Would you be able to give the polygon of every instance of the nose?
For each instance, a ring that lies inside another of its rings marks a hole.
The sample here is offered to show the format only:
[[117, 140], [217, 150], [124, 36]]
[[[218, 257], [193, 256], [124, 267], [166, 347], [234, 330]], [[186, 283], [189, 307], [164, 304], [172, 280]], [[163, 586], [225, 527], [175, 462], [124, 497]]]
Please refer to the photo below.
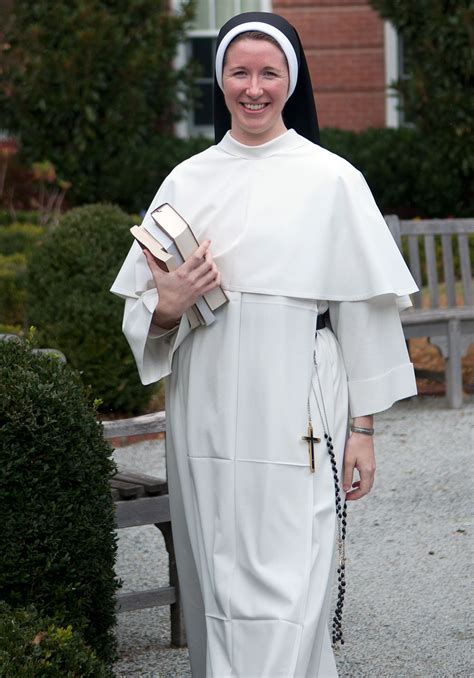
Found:
[[262, 93], [262, 88], [260, 84], [258, 76], [253, 76], [250, 81], [247, 88], [246, 93], [249, 97], [254, 98], [258, 98]]

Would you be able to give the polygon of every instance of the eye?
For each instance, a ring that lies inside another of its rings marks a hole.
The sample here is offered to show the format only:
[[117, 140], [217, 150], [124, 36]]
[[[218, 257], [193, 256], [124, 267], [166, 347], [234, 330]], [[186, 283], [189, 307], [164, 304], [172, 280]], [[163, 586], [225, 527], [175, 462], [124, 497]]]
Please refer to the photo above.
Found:
[[235, 77], [244, 77], [246, 76], [246, 72], [243, 70], [238, 70], [236, 71], [235, 71], [231, 74]]
[[274, 71], [270, 70], [266, 70], [263, 74], [265, 78], [274, 78], [278, 76], [278, 74]]

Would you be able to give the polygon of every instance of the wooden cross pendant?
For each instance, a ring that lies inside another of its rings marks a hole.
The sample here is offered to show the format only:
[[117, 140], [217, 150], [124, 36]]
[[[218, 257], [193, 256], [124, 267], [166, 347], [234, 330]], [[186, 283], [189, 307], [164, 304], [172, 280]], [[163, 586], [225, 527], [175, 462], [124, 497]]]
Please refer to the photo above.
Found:
[[321, 439], [313, 435], [313, 428], [311, 422], [308, 422], [308, 428], [307, 435], [302, 437], [302, 441], [303, 440], [308, 443], [308, 447], [310, 467], [311, 472], [314, 473], [315, 471], [315, 458], [314, 443], [320, 443]]

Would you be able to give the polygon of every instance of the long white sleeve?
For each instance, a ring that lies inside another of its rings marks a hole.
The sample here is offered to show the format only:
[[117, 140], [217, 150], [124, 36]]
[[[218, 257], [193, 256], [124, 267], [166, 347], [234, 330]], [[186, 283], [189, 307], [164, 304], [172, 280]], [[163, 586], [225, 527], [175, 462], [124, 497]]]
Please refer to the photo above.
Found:
[[146, 385], [160, 380], [171, 372], [172, 358], [175, 351], [190, 331], [189, 324], [186, 315], [182, 317], [179, 327], [171, 330], [164, 330], [152, 325], [153, 314], [159, 298], [150, 270], [142, 251], [135, 242], [131, 248], [111, 291], [124, 299], [125, 304], [122, 328], [134, 356], [142, 383]]
[[341, 348], [348, 380], [350, 413], [352, 417], [367, 415], [388, 409], [395, 401], [417, 394], [413, 365], [410, 361], [400, 320], [396, 299], [393, 295], [381, 295], [365, 301], [349, 302], [330, 302], [329, 307], [331, 323]]

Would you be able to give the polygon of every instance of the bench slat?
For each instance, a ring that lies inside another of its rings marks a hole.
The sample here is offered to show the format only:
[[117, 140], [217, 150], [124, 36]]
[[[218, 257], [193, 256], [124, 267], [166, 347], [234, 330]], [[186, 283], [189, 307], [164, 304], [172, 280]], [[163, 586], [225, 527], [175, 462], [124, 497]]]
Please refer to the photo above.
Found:
[[165, 412], [156, 412], [149, 414], [140, 416], [129, 419], [124, 419], [102, 422], [103, 428], [103, 434], [105, 439], [117, 438], [135, 435], [140, 435], [152, 433], [163, 432], [166, 430]]
[[147, 494], [154, 495], [167, 493], [168, 489], [166, 480], [126, 469], [122, 468], [119, 468], [119, 472], [114, 475], [113, 480], [120, 481], [130, 484], [134, 484], [144, 488]]
[[400, 220], [400, 231], [401, 235], [425, 235], [429, 234], [434, 235], [468, 233], [474, 233], [474, 218], [466, 219], [452, 219], [440, 220], [432, 219], [417, 221], [419, 220]]
[[459, 233], [458, 239], [461, 267], [461, 276], [463, 288], [464, 299], [464, 303], [466, 306], [473, 305], [472, 286], [472, 275], [470, 259], [469, 244], [467, 236]]
[[[409, 259], [409, 267], [417, 285], [421, 291], [422, 282], [418, 236], [414, 235], [408, 237]], [[422, 303], [421, 300], [421, 292], [418, 292], [412, 295], [412, 301], [415, 308], [421, 308]]]
[[122, 593], [117, 595], [117, 611], [122, 612], [149, 608], [157, 606], [170, 605], [176, 603], [176, 591], [175, 587], [169, 586], [156, 589], [152, 589], [145, 591]]
[[446, 289], [447, 302], [448, 306], [456, 306], [455, 276], [454, 271], [454, 266], [452, 248], [452, 236], [444, 234], [441, 237], [444, 277]]
[[115, 518], [117, 528], [121, 528], [161, 523], [170, 521], [169, 494], [164, 496], [139, 498], [132, 501], [123, 501], [115, 503]]
[[115, 475], [109, 482], [110, 487], [114, 490], [117, 490], [121, 498], [127, 499], [140, 496], [144, 494], [144, 491], [141, 485], [129, 483], [122, 480], [116, 479]]
[[424, 240], [426, 261], [429, 292], [431, 301], [431, 305], [434, 309], [439, 307], [439, 287], [436, 262], [435, 244], [434, 235], [425, 235]]

